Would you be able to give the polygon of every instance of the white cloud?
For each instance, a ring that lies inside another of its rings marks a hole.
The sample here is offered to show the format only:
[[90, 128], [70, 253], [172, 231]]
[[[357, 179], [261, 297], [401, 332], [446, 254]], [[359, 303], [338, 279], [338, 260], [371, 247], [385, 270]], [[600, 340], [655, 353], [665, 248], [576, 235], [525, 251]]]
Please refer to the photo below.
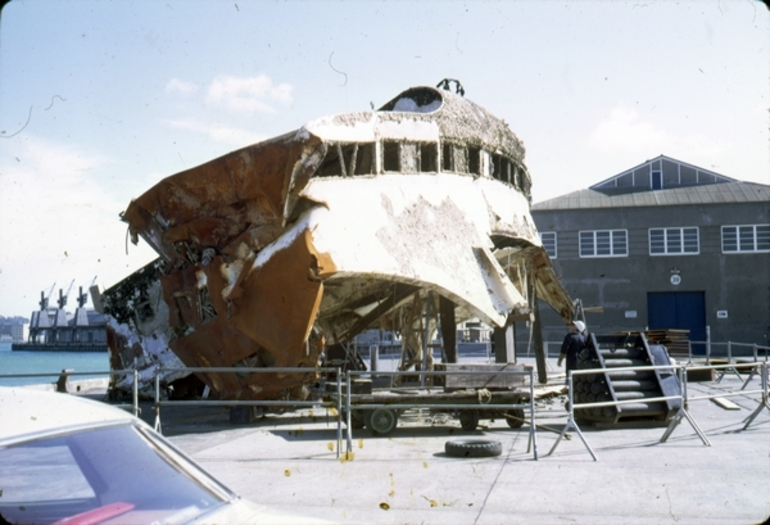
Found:
[[176, 78], [172, 78], [167, 84], [165, 89], [167, 93], [176, 92], [186, 94], [193, 93], [198, 90], [198, 86], [194, 83], [183, 81]]
[[634, 158], [645, 159], [661, 154], [692, 162], [702, 158], [716, 160], [725, 155], [726, 145], [713, 138], [698, 133], [679, 135], [642, 118], [638, 111], [621, 102], [610, 111], [609, 115], [600, 121], [588, 139], [588, 146], [601, 154], [621, 158]]
[[0, 168], [0, 246], [4, 247], [0, 253], [0, 315], [28, 315], [35, 308], [41, 290], [49, 288], [53, 282], [65, 287], [74, 278], [77, 285], [88, 285], [96, 274], [101, 284], [110, 286], [153, 258], [155, 254], [145, 246], [131, 248], [127, 257], [125, 245], [126, 225], [120, 221], [118, 214], [127, 204], [122, 198], [111, 194], [108, 186], [98, 181], [106, 169], [105, 159], [80, 153], [72, 148], [37, 140], [29, 136], [16, 143], [13, 155], [4, 155]]
[[627, 153], [659, 151], [666, 145], [674, 141], [674, 137], [664, 130], [656, 128], [654, 124], [641, 120], [639, 114], [636, 110], [626, 107], [622, 102], [611, 110], [610, 114], [601, 121], [589, 137], [589, 146], [602, 153]]
[[285, 83], [276, 85], [267, 75], [260, 75], [255, 77], [243, 78], [228, 76], [219, 77], [213, 80], [208, 89], [206, 100], [212, 105], [221, 106], [233, 111], [246, 113], [263, 112], [276, 112], [269, 102], [276, 102], [286, 105], [292, 103], [292, 85]]
[[268, 138], [263, 135], [258, 134], [246, 129], [217, 124], [206, 124], [190, 119], [182, 120], [166, 120], [162, 122], [172, 128], [191, 131], [202, 134], [215, 141], [235, 145], [240, 147], [262, 141]]

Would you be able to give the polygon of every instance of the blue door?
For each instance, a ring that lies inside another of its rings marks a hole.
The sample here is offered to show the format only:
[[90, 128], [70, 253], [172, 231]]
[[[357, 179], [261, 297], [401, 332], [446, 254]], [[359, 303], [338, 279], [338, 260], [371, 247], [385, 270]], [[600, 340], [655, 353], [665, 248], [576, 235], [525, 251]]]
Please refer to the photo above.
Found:
[[[706, 341], [706, 335], [705, 296], [704, 292], [648, 292], [647, 296], [649, 329], [686, 329], [690, 331], [689, 336], [690, 341]], [[705, 354], [705, 344], [692, 344], [693, 354]]]

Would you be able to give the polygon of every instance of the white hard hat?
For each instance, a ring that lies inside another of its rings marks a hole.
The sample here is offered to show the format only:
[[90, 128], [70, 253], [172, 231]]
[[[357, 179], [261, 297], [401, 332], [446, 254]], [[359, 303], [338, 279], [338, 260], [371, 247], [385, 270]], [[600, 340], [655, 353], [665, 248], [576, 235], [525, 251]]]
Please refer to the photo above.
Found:
[[586, 328], [585, 322], [578, 320], [572, 322], [572, 324], [577, 328], [580, 333], [584, 332]]

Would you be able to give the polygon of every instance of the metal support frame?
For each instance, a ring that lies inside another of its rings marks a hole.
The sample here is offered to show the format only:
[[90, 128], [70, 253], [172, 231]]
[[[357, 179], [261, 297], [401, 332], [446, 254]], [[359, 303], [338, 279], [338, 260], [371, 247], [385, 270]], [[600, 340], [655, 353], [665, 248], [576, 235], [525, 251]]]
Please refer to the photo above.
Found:
[[[340, 457], [340, 451], [342, 438], [341, 421], [342, 417], [341, 406], [341, 368], [337, 367], [336, 370], [336, 392], [337, 390], [336, 408], [338, 416], [337, 419], [337, 439], [336, 456], [338, 460]], [[348, 412], [347, 417], [347, 424], [350, 425], [350, 415]], [[350, 388], [349, 383], [347, 388]]]
[[757, 373], [757, 370], [760, 370], [760, 378], [761, 376], [761, 366], [759, 363], [755, 363], [755, 365], [751, 367], [748, 378], [745, 381], [740, 389], [741, 391], [745, 389]]
[[545, 456], [549, 456], [553, 453], [562, 439], [570, 429], [574, 430], [578, 435], [586, 448], [592, 457], [594, 461], [598, 461], [597, 457], [583, 435], [575, 420], [574, 416], [573, 381], [572, 370], [568, 370], [567, 373], [568, 397], [568, 421], [564, 428], [555, 442], [551, 449]]
[[[722, 370], [719, 376], [715, 382], [717, 384], [719, 384], [728, 372], [736, 375], [740, 379], [738, 380], [743, 380], [743, 378], [735, 366], [727, 367]], [[733, 364], [732, 347], [732, 342], [728, 340], [727, 344], [728, 364]]]
[[679, 409], [673, 418], [659, 442], [664, 444], [684, 417], [685, 417], [700, 438], [706, 447], [712, 445], [699, 427], [688, 410], [687, 380], [685, 368], [677, 367], [677, 374], [680, 384], [682, 396]]
[[535, 406], [534, 401], [534, 375], [532, 370], [530, 368], [529, 373], [530, 395], [530, 429], [527, 452], [533, 451], [534, 460], [538, 461], [538, 455], [536, 435]]
[[138, 370], [134, 369], [133, 372], [133, 412], [135, 417], [139, 417], [140, 410], [138, 404]]
[[[627, 367], [612, 369], [616, 371], [628, 370], [665, 369], [672, 369], [677, 371], [680, 387], [680, 394], [676, 396], [667, 396], [648, 399], [648, 401], [664, 401], [670, 399], [680, 399], [679, 409], [658, 443], [664, 443], [683, 418], [687, 419], [705, 446], [712, 446], [688, 410], [688, 399], [686, 377], [686, 372], [681, 365], [660, 365], [647, 367]], [[576, 432], [594, 460], [597, 461], [597, 457], [583, 435], [575, 420], [574, 414], [575, 406], [573, 394], [573, 373], [582, 374], [596, 373], [606, 371], [605, 369], [582, 369], [578, 371], [569, 370], [567, 374], [568, 394], [568, 421], [558, 438], [547, 455], [551, 455], [567, 432], [572, 430]], [[608, 406], [618, 406], [635, 401], [611, 401], [591, 403], [582, 403], [578, 406], [585, 408]]]
[[[352, 417], [351, 413], [350, 398], [352, 394], [351, 385], [352, 387], [351, 374], [346, 372], [346, 387], [345, 404], [346, 426], [346, 458], [349, 458], [352, 453], [352, 426], [351, 421]], [[338, 379], [338, 404], [341, 404], [342, 396], [341, 387]]]
[[747, 418], [746, 423], [743, 428], [745, 431], [764, 408], [770, 409], [770, 397], [768, 393], [768, 383], [770, 382], [768, 378], [769, 372], [769, 364], [766, 362], [761, 365], [762, 392], [762, 400], [753, 413]]

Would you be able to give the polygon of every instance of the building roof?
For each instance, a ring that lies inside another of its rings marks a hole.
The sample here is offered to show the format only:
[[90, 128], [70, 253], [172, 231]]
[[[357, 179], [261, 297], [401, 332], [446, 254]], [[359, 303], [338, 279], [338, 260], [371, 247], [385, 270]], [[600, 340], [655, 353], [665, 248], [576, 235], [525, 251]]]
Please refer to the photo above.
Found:
[[770, 202], [770, 186], [751, 182], [734, 181], [714, 184], [630, 193], [609, 194], [592, 189], [584, 189], [532, 205], [532, 211], [539, 211], [563, 209], [621, 208], [659, 206], [734, 203], [759, 202]]
[[661, 155], [584, 189], [532, 205], [532, 211], [564, 209], [619, 208], [678, 205], [759, 202], [770, 202], [770, 186], [763, 184], [739, 181], [699, 167]]
[[737, 180], [717, 173], [664, 155], [660, 155], [591, 186], [590, 188], [602, 191], [613, 192], [647, 191], [657, 189], [731, 182]]

